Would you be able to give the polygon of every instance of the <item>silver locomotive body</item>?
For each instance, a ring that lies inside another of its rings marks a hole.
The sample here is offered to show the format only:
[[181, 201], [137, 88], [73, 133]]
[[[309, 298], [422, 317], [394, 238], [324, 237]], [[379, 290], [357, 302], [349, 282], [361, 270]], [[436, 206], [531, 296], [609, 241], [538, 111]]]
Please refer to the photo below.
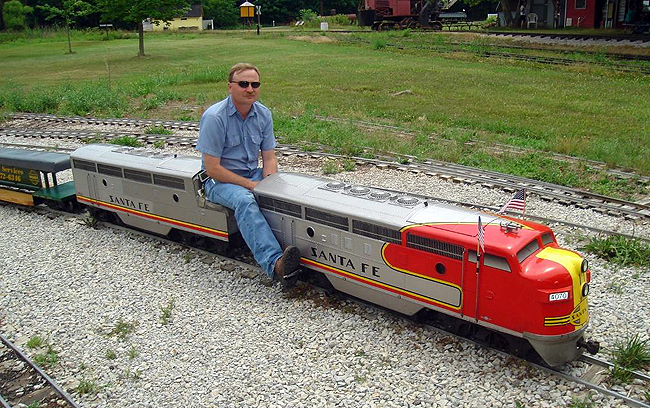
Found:
[[234, 218], [228, 215], [230, 210], [206, 201], [203, 193], [202, 184], [206, 177], [205, 172], [201, 170], [201, 158], [156, 152], [138, 148], [101, 144], [90, 144], [75, 150], [71, 155], [72, 167], [78, 201], [89, 206], [113, 213], [126, 225], [163, 235], [169, 235], [174, 231], [183, 234], [193, 234], [228, 242], [233, 234], [238, 231]]
[[[407, 315], [413, 315], [423, 308], [438, 305], [441, 312], [456, 315], [462, 304], [462, 288], [439, 279], [426, 279], [398, 272], [385, 261], [384, 250], [388, 244], [402, 244], [402, 227], [409, 224], [408, 219], [411, 214], [425, 206], [424, 200], [411, 196], [391, 193], [363, 186], [351, 186], [343, 183], [292, 173], [279, 173], [263, 180], [254, 190], [259, 205], [282, 246], [295, 245], [301, 250], [303, 266], [322, 272], [336, 289]], [[450, 211], [470, 217], [471, 213], [461, 209], [449, 207], [439, 211]], [[459, 260], [446, 259], [449, 268], [461, 268]]]

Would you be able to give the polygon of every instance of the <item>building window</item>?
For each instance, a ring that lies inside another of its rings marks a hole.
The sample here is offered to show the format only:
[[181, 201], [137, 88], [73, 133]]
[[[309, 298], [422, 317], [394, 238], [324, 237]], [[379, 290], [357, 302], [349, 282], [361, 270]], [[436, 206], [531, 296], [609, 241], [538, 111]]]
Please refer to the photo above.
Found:
[[586, 0], [575, 0], [575, 9], [586, 9]]

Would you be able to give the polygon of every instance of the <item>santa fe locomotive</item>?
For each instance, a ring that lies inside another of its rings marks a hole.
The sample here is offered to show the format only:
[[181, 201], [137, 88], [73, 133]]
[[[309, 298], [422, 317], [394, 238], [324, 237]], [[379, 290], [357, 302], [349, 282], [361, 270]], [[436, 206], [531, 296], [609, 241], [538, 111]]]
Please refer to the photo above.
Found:
[[[430, 313], [457, 331], [487, 330], [492, 335], [531, 346], [548, 365], [557, 366], [578, 358], [586, 348], [593, 352], [593, 343], [583, 340], [589, 319], [588, 300], [590, 273], [587, 261], [575, 252], [559, 247], [551, 229], [540, 224], [473, 210], [428, 202], [420, 197], [293, 173], [279, 173], [264, 179], [254, 190], [257, 202], [282, 246], [295, 245], [301, 250], [303, 266], [310, 276], [318, 278], [340, 291], [410, 316]], [[214, 248], [237, 241], [238, 233], [231, 211], [204, 199], [203, 184], [207, 177], [198, 158], [105, 144], [90, 144], [78, 149], [69, 155], [74, 181], [33, 193], [35, 200], [59, 204], [69, 199], [84, 205], [98, 217], [113, 217], [126, 225]], [[484, 225], [484, 250], [477, 255], [477, 239], [479, 215]], [[71, 188], [75, 186], [69, 198], [62, 198], [52, 190], [59, 187]], [[16, 165], [15, 161], [3, 164], [3, 169]]]

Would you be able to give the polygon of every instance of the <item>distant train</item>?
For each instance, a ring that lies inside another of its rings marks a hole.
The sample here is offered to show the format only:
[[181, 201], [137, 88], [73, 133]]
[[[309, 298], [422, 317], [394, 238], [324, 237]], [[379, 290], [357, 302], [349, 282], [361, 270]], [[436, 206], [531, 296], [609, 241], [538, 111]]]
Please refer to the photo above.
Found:
[[[559, 247], [551, 230], [540, 224], [427, 201], [415, 196], [293, 173], [279, 173], [264, 179], [254, 190], [258, 204], [282, 246], [296, 245], [301, 251], [305, 277], [318, 279], [343, 292], [410, 316], [425, 316], [460, 334], [474, 333], [520, 355], [533, 350], [549, 365], [558, 366], [578, 358], [585, 351], [597, 352], [597, 344], [583, 340], [589, 319], [588, 297], [591, 274], [587, 261], [575, 252]], [[241, 241], [232, 211], [206, 200], [202, 185], [207, 178], [198, 158], [105, 144], [91, 144], [79, 148], [70, 155], [74, 192], [66, 200], [71, 200], [70, 208], [82, 203], [100, 219], [112, 218], [127, 225], [216, 250]], [[484, 252], [477, 256], [477, 240], [479, 215], [484, 223]], [[39, 198], [47, 203], [46, 194], [40, 191]], [[49, 204], [62, 202], [59, 196]]]
[[447, 11], [457, 0], [364, 0], [364, 6], [359, 12], [357, 21], [360, 26], [371, 26], [374, 30], [378, 30], [395, 28], [399, 29], [414, 28], [425, 28], [437, 30], [441, 30], [443, 22], [463, 20], [467, 18], [466, 12], [461, 12], [451, 13]]

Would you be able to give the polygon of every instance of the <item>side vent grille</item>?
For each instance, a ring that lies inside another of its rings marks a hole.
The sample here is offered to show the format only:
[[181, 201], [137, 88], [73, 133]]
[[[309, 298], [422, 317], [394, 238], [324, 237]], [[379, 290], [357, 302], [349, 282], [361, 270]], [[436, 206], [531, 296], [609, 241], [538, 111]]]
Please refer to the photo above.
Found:
[[101, 164], [97, 164], [97, 168], [99, 173], [117, 177], [122, 177], [122, 169], [118, 167]]
[[154, 174], [154, 184], [181, 190], [185, 190], [184, 180], [180, 178], [173, 177]]
[[316, 222], [333, 227], [339, 229], [347, 231], [349, 230], [348, 222], [348, 218], [342, 216], [331, 214], [310, 208], [305, 208], [305, 219]]
[[459, 260], [463, 260], [463, 247], [458, 245], [448, 243], [412, 234], [408, 234], [407, 239], [407, 245], [408, 247], [432, 253], [450, 258]]
[[124, 178], [144, 183], [151, 184], [152, 182], [152, 175], [149, 173], [134, 170], [128, 169], [124, 169]]
[[299, 205], [280, 200], [265, 196], [258, 196], [258, 203], [260, 208], [272, 211], [289, 215], [294, 217], [301, 218], [302, 216], [301, 210], [301, 206]]
[[391, 243], [401, 244], [401, 235], [400, 231], [377, 225], [356, 220], [353, 220], [353, 233], [386, 242]]
[[73, 159], [73, 164], [75, 168], [92, 172], [97, 172], [96, 165], [94, 162], [86, 161], [85, 160]]

